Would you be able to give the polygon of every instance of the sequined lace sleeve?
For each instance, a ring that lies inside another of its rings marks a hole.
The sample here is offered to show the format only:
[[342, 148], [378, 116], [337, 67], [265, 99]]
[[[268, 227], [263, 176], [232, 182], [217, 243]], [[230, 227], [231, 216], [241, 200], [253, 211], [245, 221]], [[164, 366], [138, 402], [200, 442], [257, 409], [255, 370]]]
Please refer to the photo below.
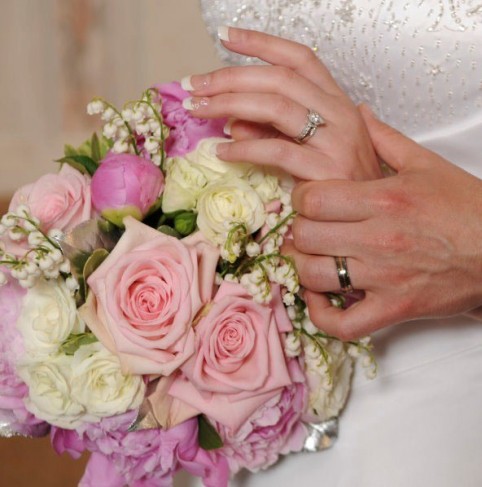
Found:
[[[419, 0], [415, 2], [392, 0], [200, 0], [203, 14], [208, 30], [214, 37], [218, 25], [237, 25], [267, 32], [292, 39], [310, 46], [329, 68], [339, 83], [356, 102], [367, 102], [389, 123], [410, 134], [418, 133], [422, 130], [438, 129], [463, 120], [482, 110], [482, 2], [477, 0]], [[228, 64], [248, 64], [256, 61], [227, 52], [218, 44], [220, 56]]]

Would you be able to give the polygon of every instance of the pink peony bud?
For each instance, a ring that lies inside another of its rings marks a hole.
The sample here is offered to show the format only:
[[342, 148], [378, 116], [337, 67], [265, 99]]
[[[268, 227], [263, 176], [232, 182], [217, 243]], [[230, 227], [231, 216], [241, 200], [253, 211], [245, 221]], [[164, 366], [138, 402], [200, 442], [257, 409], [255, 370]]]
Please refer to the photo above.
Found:
[[164, 176], [160, 169], [150, 161], [132, 154], [117, 154], [111, 153], [106, 156], [93, 176], [91, 185], [92, 201], [94, 208], [102, 214], [106, 219], [119, 226], [123, 226], [122, 221], [125, 216], [130, 215], [140, 221], [144, 218], [161, 193], [164, 187]]

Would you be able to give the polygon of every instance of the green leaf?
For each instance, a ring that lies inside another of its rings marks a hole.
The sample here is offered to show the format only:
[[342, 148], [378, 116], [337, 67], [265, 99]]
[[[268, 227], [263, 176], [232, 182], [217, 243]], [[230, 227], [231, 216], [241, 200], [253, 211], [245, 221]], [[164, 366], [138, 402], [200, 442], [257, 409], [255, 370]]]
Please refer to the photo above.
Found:
[[99, 267], [109, 254], [108, 250], [102, 249], [97, 249], [90, 256], [85, 263], [82, 273], [82, 284], [79, 290], [82, 299], [85, 300], [87, 296], [88, 289], [87, 282], [88, 277]]
[[63, 164], [67, 164], [83, 173], [87, 173], [92, 176], [98, 168], [98, 164], [91, 158], [87, 156], [83, 155], [72, 155], [70, 156], [64, 157], [55, 161]]
[[65, 157], [67, 157], [78, 154], [77, 153], [77, 151], [72, 145], [66, 144], [64, 146], [64, 153]]
[[82, 346], [97, 342], [98, 340], [96, 336], [92, 333], [77, 334], [79, 335], [72, 334], [64, 341], [60, 347], [60, 351], [66, 355], [74, 355], [77, 350]]
[[198, 415], [198, 424], [199, 428], [198, 433], [198, 441], [201, 448], [208, 451], [218, 449], [223, 447], [223, 442], [220, 436], [216, 430], [208, 420], [202, 415]]
[[94, 132], [91, 139], [91, 155], [94, 162], [99, 163], [102, 157], [99, 139], [97, 135], [98, 134]]
[[178, 232], [183, 236], [187, 236], [194, 232], [196, 228], [197, 214], [191, 211], [186, 211], [177, 215], [174, 219], [174, 229]]
[[162, 225], [157, 228], [157, 230], [160, 232], [172, 237], [179, 239], [183, 236], [182, 235], [178, 233], [175, 229], [167, 225]]

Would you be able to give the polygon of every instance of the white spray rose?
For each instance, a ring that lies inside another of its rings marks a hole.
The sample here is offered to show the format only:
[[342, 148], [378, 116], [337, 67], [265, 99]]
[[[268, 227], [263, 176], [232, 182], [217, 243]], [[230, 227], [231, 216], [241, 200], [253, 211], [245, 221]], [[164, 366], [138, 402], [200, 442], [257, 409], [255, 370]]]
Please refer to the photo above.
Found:
[[267, 203], [276, 199], [279, 199], [281, 193], [278, 178], [272, 174], [266, 173], [263, 169], [258, 169], [252, 171], [249, 175], [248, 180], [249, 184], [254, 188], [259, 195], [264, 203]]
[[244, 180], [235, 177], [227, 179], [223, 179], [211, 184], [204, 189], [199, 198], [197, 206], [198, 215], [197, 222], [199, 228], [206, 238], [217, 244], [224, 243], [224, 235], [230, 222], [244, 223], [249, 233], [253, 233], [265, 223], [266, 215], [263, 202], [255, 190]]
[[105, 348], [100, 342], [80, 347], [75, 353], [72, 364], [73, 371], [71, 381], [72, 396], [75, 401], [83, 405], [86, 411], [85, 421], [96, 421], [100, 418], [124, 413], [128, 410], [136, 408], [141, 405], [145, 392], [145, 387], [142, 376], [127, 375], [123, 374], [118, 358]]
[[60, 355], [39, 363], [32, 363], [19, 367], [19, 374], [29, 388], [29, 395], [25, 402], [26, 409], [37, 417], [54, 425], [67, 429], [74, 429], [83, 423], [81, 419], [85, 412], [84, 408], [72, 398], [70, 384], [72, 372], [72, 364], [73, 358], [65, 355]]
[[312, 360], [305, 355], [306, 360], [305, 369], [309, 391], [309, 403], [307, 409], [307, 416], [306, 420], [314, 422], [324, 421], [338, 415], [345, 405], [351, 385], [351, 380], [353, 369], [353, 358], [347, 354], [341, 342], [335, 341], [329, 341], [325, 347], [331, 359], [329, 367], [331, 372], [332, 381], [329, 382], [326, 372], [326, 364], [320, 362], [320, 357]]
[[17, 322], [17, 326], [23, 337], [27, 361], [36, 361], [44, 359], [50, 355], [55, 354], [62, 343], [71, 333], [83, 333], [85, 326], [78, 316], [75, 301], [63, 280], [39, 280], [37, 284], [29, 290], [24, 299], [21, 313]]
[[163, 194], [163, 203], [162, 208], [164, 212], [168, 213], [183, 209], [188, 211], [196, 206], [196, 202], [201, 190], [209, 184], [222, 178], [227, 174], [240, 177], [246, 174], [253, 166], [247, 163], [231, 163], [223, 161], [215, 155], [215, 147], [217, 143], [226, 142], [226, 139], [218, 138], [208, 138], [201, 141], [195, 150], [181, 157], [169, 158], [166, 163], [165, 188]]
[[190, 210], [194, 208], [199, 194], [203, 187], [207, 186], [207, 180], [201, 171], [197, 168], [193, 166], [184, 158], [179, 157], [170, 159], [166, 163], [166, 168], [165, 187], [163, 193], [162, 208], [165, 213], [170, 213], [179, 210]]
[[192, 165], [198, 168], [203, 172], [208, 182], [213, 182], [229, 174], [238, 177], [242, 177], [246, 174], [253, 168], [252, 164], [241, 162], [236, 163], [223, 161], [215, 155], [216, 147], [217, 143], [225, 143], [228, 141], [223, 138], [208, 138], [201, 141], [197, 146], [196, 150], [185, 156], [186, 160]]

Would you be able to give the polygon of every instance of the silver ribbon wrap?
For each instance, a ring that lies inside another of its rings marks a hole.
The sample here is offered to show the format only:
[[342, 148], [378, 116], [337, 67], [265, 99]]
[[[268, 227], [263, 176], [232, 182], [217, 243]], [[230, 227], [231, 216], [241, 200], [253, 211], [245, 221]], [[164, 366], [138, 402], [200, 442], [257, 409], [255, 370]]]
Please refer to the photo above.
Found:
[[332, 418], [321, 423], [314, 423], [306, 424], [308, 431], [308, 435], [305, 441], [303, 451], [306, 452], [317, 452], [331, 448], [338, 438], [339, 430], [339, 423], [338, 418]]
[[15, 431], [10, 428], [10, 424], [6, 422], [0, 422], [0, 437], [6, 438], [10, 438], [18, 435]]

